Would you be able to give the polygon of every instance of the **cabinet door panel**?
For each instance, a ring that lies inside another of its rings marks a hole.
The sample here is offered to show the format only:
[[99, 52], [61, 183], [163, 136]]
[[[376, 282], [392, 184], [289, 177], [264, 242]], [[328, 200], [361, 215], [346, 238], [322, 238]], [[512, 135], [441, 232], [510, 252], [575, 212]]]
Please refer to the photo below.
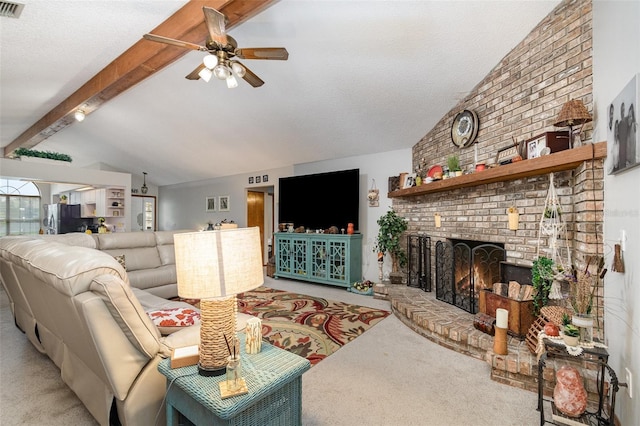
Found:
[[347, 241], [329, 241], [329, 279], [344, 283], [346, 282], [347, 258]]
[[311, 267], [310, 269], [312, 277], [323, 280], [327, 278], [326, 262], [327, 258], [327, 242], [323, 240], [311, 240]]
[[300, 275], [304, 276], [307, 275], [307, 239], [301, 238], [302, 239], [294, 238], [292, 241], [292, 270], [293, 274]]

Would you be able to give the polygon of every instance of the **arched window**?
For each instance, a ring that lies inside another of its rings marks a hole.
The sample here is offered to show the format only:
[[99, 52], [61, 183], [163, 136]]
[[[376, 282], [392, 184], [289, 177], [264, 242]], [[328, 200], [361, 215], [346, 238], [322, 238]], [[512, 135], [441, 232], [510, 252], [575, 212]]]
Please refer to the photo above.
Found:
[[39, 189], [33, 182], [7, 179], [2, 178], [0, 181], [0, 236], [11, 235], [27, 235], [39, 233], [41, 220], [40, 213], [40, 202], [41, 198]]

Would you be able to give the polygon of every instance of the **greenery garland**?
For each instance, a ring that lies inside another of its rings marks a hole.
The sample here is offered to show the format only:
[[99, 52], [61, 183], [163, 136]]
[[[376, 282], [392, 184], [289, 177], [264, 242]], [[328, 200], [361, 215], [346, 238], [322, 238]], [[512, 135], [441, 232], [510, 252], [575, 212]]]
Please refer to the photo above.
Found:
[[72, 158], [68, 155], [54, 152], [33, 150], [25, 148], [19, 148], [14, 151], [14, 154], [18, 157], [24, 156], [27, 157], [35, 157], [55, 160], [68, 162], [72, 162]]

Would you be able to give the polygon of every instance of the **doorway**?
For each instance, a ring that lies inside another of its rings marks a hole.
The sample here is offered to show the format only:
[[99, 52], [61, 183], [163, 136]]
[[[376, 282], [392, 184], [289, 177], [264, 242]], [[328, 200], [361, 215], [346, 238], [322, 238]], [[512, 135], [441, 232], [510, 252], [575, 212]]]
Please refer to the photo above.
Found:
[[133, 195], [132, 193], [131, 198], [131, 232], [142, 231], [157, 231], [157, 201], [155, 196]]
[[273, 186], [260, 188], [253, 188], [247, 191], [247, 226], [252, 227], [257, 226], [260, 230], [261, 245], [263, 256], [263, 263], [267, 264], [271, 251], [271, 245], [273, 234], [274, 207]]

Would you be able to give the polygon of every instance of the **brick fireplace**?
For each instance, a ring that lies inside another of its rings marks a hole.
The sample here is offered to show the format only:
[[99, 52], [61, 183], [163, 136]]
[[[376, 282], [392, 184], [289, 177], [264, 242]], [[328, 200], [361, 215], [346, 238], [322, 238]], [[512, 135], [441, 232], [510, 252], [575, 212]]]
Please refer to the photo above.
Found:
[[[495, 165], [498, 150], [513, 145], [513, 141], [523, 142], [545, 132], [559, 130], [552, 125], [563, 104], [571, 99], [580, 99], [592, 111], [592, 65], [591, 50], [592, 24], [591, 3], [563, 1], [546, 17], [492, 70], [413, 147], [413, 167], [418, 170], [447, 163], [448, 156], [458, 154], [462, 168], [470, 172], [476, 163]], [[392, 195], [394, 210], [409, 221], [408, 233], [429, 236], [431, 241], [432, 265], [436, 264], [435, 246], [439, 241], [464, 240], [500, 244], [504, 247], [506, 263], [529, 266], [537, 256], [538, 246], [548, 247], [546, 236], [538, 241], [538, 228], [549, 186], [549, 170], [541, 168], [534, 173], [502, 178], [474, 184], [472, 175], [452, 179], [464, 179], [467, 184], [440, 191], [397, 196]], [[566, 223], [573, 262], [577, 268], [583, 267], [588, 256], [603, 254], [602, 230], [603, 222], [603, 159], [594, 156], [555, 173], [555, 184]], [[476, 111], [480, 123], [476, 142], [469, 148], [458, 149], [451, 141], [451, 125], [456, 115], [463, 109]], [[592, 131], [591, 122], [582, 127], [578, 147], [590, 149]], [[509, 230], [507, 209], [512, 207], [518, 209], [520, 222], [517, 231]], [[596, 292], [596, 315], [601, 322], [603, 316], [602, 288]], [[435, 227], [435, 214], [441, 216], [441, 227]], [[523, 160], [520, 167], [525, 170], [530, 160]]]

